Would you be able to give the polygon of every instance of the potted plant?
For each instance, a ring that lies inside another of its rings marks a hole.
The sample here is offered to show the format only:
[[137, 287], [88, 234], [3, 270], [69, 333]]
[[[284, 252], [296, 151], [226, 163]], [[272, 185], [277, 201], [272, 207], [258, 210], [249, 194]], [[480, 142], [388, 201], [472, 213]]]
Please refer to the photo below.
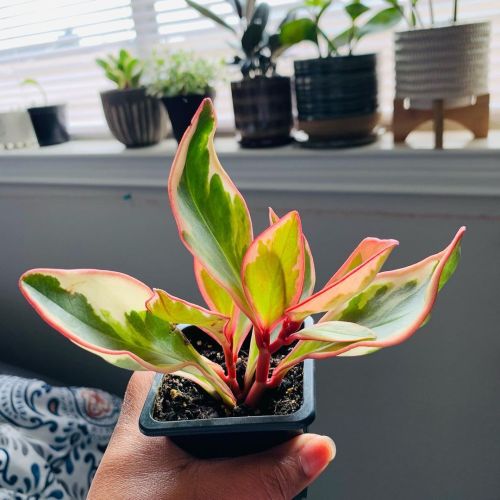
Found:
[[360, 145], [372, 142], [377, 138], [374, 132], [379, 120], [378, 105], [378, 90], [375, 54], [354, 55], [358, 43], [363, 37], [385, 30], [399, 22], [402, 17], [401, 8], [394, 2], [388, 0], [391, 5], [373, 15], [370, 8], [359, 0], [354, 0], [344, 4], [343, 8], [350, 25], [338, 35], [331, 37], [321, 28], [321, 22], [325, 13], [332, 3], [332, 0], [305, 0], [301, 8], [292, 10], [293, 18], [281, 27], [281, 42], [285, 45], [291, 45], [305, 41], [313, 42], [318, 48], [318, 58], [295, 61], [295, 88], [298, 113], [298, 127], [308, 134], [308, 141], [302, 144], [309, 147], [340, 147]]
[[143, 74], [143, 64], [139, 59], [134, 57], [124, 49], [120, 49], [118, 56], [110, 54], [105, 58], [100, 58], [95, 61], [104, 70], [106, 77], [116, 85], [116, 89], [104, 91], [100, 94], [105, 117], [109, 128], [114, 137], [128, 148], [142, 147], [159, 143], [167, 134], [167, 124], [165, 112], [161, 103], [158, 99], [147, 94], [146, 87], [142, 85], [141, 81]]
[[[315, 293], [315, 268], [309, 244], [303, 234], [299, 214], [294, 210], [280, 217], [270, 210], [269, 227], [254, 239], [250, 217], [245, 201], [218, 161], [213, 144], [215, 117], [210, 99], [202, 104], [181, 142], [170, 173], [168, 188], [170, 203], [182, 242], [194, 256], [194, 273], [207, 307], [198, 306], [118, 272], [93, 270], [32, 269], [21, 276], [19, 285], [24, 296], [47, 322], [73, 342], [117, 366], [132, 370], [153, 370], [158, 372], [139, 423], [144, 434], [166, 435], [192, 453], [203, 457], [238, 455], [266, 448], [299, 432], [314, 418], [312, 359], [363, 355], [403, 342], [427, 322], [438, 292], [456, 270], [460, 254], [460, 244], [465, 228], [461, 228], [446, 249], [408, 267], [380, 273], [380, 269], [398, 242], [391, 239], [365, 238], [323, 288]], [[311, 314], [322, 314], [316, 325], [307, 319]], [[180, 323], [193, 325], [181, 330]]]
[[226, 0], [233, 6], [240, 23], [236, 28], [207, 8], [191, 0], [185, 0], [189, 5], [233, 34], [238, 40], [239, 49], [233, 61], [241, 70], [242, 80], [231, 82], [231, 87], [236, 129], [240, 135], [240, 143], [242, 147], [254, 148], [283, 145], [292, 142], [291, 131], [293, 122], [290, 78], [278, 75], [276, 71], [277, 60], [286, 48], [281, 42], [278, 33], [269, 34], [267, 29], [270, 9], [268, 4], [248, 1], [244, 4], [239, 0]]
[[148, 86], [148, 92], [152, 95], [159, 97], [165, 106], [171, 122], [175, 138], [179, 143], [193, 116], [203, 100], [208, 97], [213, 99], [215, 95], [214, 87], [220, 73], [220, 64], [205, 59], [197, 56], [193, 52], [181, 51], [173, 53], [156, 51], [153, 54], [150, 65], [150, 82]]
[[[414, 110], [432, 110], [435, 104], [439, 103], [443, 109], [466, 107], [480, 99], [486, 102], [485, 114], [474, 113], [473, 121], [484, 120], [487, 135], [488, 123], [488, 81], [490, 36], [491, 26], [489, 21], [462, 23], [458, 21], [458, 0], [450, 1], [449, 17], [441, 21], [435, 18], [432, 0], [428, 0], [424, 6], [417, 0], [413, 0], [404, 14], [409, 29], [395, 33], [395, 60], [396, 80], [394, 129], [400, 128], [396, 111], [405, 100], [405, 107]], [[425, 6], [426, 17], [421, 13]]]
[[52, 105], [48, 105], [47, 95], [44, 89], [36, 79], [32, 78], [27, 78], [21, 82], [21, 86], [30, 86], [36, 88], [42, 97], [43, 106], [39, 106], [29, 107], [27, 110], [29, 114], [38, 142], [40, 146], [48, 146], [63, 143], [69, 141], [69, 134], [67, 130], [66, 108], [66, 104]]

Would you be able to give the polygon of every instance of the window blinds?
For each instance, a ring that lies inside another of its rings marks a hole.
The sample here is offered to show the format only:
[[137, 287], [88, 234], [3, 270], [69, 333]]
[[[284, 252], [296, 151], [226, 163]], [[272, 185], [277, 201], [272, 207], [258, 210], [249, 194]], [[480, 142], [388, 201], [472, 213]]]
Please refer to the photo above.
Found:
[[[150, 48], [158, 44], [164, 44], [173, 50], [181, 48], [195, 51], [208, 58], [229, 59], [232, 53], [230, 43], [235, 41], [232, 35], [188, 7], [184, 0], [0, 0], [0, 110], [10, 110], [41, 103], [41, 98], [33, 88], [21, 87], [20, 82], [26, 78], [35, 78], [43, 85], [51, 103], [67, 102], [71, 130], [73, 134], [98, 135], [107, 131], [100, 105], [99, 91], [111, 87], [94, 61], [97, 56], [124, 46], [141, 55], [147, 54]], [[500, 2], [496, 0], [459, 0], [459, 20], [490, 19], [492, 23], [490, 89], [492, 96], [492, 111], [497, 121], [500, 116]], [[392, 33], [384, 33], [362, 40], [356, 52], [378, 52], [382, 111], [388, 115], [392, 109], [393, 83]], [[229, 67], [217, 91], [216, 105], [221, 127], [230, 128], [233, 122], [229, 80], [239, 77], [237, 71]], [[293, 75], [293, 59], [316, 57], [315, 47], [305, 43], [288, 51], [280, 62], [278, 68], [281, 74]], [[324, 19], [324, 30], [331, 34], [340, 32], [346, 25], [346, 19], [341, 10], [341, 4], [337, 1]], [[224, 18], [230, 24], [236, 24], [238, 20], [230, 4], [223, 0], [197, 0]], [[267, 0], [273, 7], [270, 23], [276, 26], [289, 8], [298, 4], [289, 0]], [[451, 16], [452, 0], [433, 0], [435, 18], [446, 22]], [[427, 0], [420, 0], [420, 14], [425, 23], [428, 18]], [[380, 0], [364, 0], [373, 6], [384, 5]]]

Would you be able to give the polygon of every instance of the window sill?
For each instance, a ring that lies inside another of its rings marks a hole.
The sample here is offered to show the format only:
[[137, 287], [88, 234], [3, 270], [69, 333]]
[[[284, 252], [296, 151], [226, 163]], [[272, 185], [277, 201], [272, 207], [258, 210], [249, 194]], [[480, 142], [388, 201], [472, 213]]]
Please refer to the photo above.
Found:
[[[414, 133], [408, 145], [393, 145], [391, 134], [386, 134], [375, 144], [360, 148], [337, 150], [311, 150], [290, 146], [274, 149], [242, 150], [233, 138], [219, 138], [216, 147], [221, 161], [241, 189], [250, 190], [415, 194], [469, 195], [474, 196], [500, 196], [500, 131], [493, 131], [488, 140], [470, 141], [469, 135], [461, 132], [449, 132], [446, 136], [445, 150], [437, 151], [428, 148], [432, 145], [432, 134], [425, 132]], [[0, 184], [71, 186], [165, 188], [169, 168], [177, 146], [171, 139], [153, 147], [126, 150], [119, 142], [111, 140], [76, 140], [65, 144], [39, 149], [0, 152]]]

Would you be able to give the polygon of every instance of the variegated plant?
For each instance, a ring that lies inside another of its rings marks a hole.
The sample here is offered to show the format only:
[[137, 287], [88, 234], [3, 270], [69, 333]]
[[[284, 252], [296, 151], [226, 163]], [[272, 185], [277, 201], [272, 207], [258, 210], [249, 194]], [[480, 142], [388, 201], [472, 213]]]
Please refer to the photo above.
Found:
[[[379, 272], [398, 241], [365, 238], [322, 289], [314, 293], [315, 271], [311, 250], [302, 230], [299, 214], [295, 210], [280, 218], [270, 209], [270, 227], [254, 239], [250, 215], [244, 199], [220, 164], [214, 149], [215, 117], [211, 101], [206, 99], [197, 112], [178, 149], [169, 178], [169, 198], [182, 241], [193, 255], [195, 276], [208, 308], [187, 302], [159, 289], [153, 289], [131, 277], [112, 271], [39, 269], [28, 271], [19, 279], [22, 293], [45, 320], [73, 342], [122, 368], [174, 373], [194, 381], [215, 397], [220, 397], [229, 407], [243, 402], [256, 407], [263, 391], [280, 383], [290, 368], [308, 358], [363, 355], [404, 341], [427, 321], [438, 292], [454, 272], [459, 260], [461, 239], [465, 229], [461, 228], [445, 250], [408, 267], [386, 272]], [[225, 369], [198, 353], [176, 326], [187, 323], [197, 326], [221, 346], [225, 356]], [[245, 379], [238, 381], [235, 368], [243, 342], [251, 331]], [[270, 357], [284, 346], [289, 346], [289, 352], [274, 369], [270, 371]], [[306, 317], [319, 313], [323, 315], [315, 325], [301, 328]]]

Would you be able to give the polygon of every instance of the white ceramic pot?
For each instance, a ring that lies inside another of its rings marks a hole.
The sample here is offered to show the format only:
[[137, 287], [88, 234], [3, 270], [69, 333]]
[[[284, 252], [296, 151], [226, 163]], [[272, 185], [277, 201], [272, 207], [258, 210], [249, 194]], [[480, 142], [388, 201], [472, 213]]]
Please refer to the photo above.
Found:
[[458, 107], [470, 103], [474, 97], [488, 93], [488, 70], [489, 66], [490, 22], [477, 22], [475, 23], [457, 24], [399, 32], [395, 34], [396, 98], [410, 99], [410, 107], [420, 109], [431, 109], [433, 100], [443, 99], [446, 108]]
[[29, 147], [38, 147], [38, 143], [28, 111], [13, 111], [0, 113], [0, 149], [15, 149]]

